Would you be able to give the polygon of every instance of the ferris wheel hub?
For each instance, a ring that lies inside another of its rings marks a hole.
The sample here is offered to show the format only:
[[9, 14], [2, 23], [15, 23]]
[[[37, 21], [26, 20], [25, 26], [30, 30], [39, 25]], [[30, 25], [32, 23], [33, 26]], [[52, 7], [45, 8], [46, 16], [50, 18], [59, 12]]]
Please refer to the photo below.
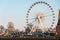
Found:
[[43, 22], [44, 20], [44, 14], [42, 13], [38, 13], [37, 15], [37, 19], [39, 23], [40, 21]]

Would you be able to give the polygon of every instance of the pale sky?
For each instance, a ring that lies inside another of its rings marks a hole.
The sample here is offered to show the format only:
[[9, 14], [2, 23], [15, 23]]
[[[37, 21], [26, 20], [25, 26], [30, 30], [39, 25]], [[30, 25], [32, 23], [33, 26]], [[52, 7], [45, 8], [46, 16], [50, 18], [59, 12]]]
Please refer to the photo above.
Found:
[[6, 29], [7, 27], [8, 22], [10, 22], [10, 21], [14, 23], [16, 29], [17, 27], [19, 30], [23, 30], [25, 25], [26, 25], [25, 22], [26, 14], [29, 7], [35, 2], [40, 1], [44, 1], [48, 3], [53, 7], [51, 8], [54, 8], [56, 15], [58, 13], [58, 9], [60, 9], [60, 0], [0, 0], [0, 25], [3, 25]]

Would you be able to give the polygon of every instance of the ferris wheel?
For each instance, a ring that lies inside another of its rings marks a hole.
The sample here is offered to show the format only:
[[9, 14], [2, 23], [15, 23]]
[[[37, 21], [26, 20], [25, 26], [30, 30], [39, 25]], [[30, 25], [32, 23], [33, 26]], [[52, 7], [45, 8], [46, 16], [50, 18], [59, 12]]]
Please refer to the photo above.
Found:
[[51, 28], [55, 28], [56, 27], [58, 18], [57, 19], [58, 14], [57, 16], [54, 10], [50, 5], [50, 4], [47, 3], [42, 1], [38, 1], [38, 2], [33, 3], [28, 10], [26, 16], [26, 24], [28, 25], [30, 23], [34, 24], [33, 25], [32, 29], [30, 30], [32, 31], [36, 31], [36, 29], [40, 29], [44, 32]]

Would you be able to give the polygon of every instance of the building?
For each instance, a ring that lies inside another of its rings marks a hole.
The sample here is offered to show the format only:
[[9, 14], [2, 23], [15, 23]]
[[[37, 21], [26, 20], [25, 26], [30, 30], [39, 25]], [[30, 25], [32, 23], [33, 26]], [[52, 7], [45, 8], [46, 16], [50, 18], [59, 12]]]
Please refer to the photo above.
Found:
[[58, 25], [60, 25], [60, 9], [59, 12], [59, 18]]
[[60, 36], [60, 9], [59, 11], [59, 16], [58, 23], [56, 29], [56, 34], [59, 38]]

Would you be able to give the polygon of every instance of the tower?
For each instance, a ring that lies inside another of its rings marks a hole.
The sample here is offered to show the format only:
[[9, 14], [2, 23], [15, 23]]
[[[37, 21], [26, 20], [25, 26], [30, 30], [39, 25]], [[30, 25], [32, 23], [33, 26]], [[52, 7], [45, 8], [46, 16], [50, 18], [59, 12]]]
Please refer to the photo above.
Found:
[[8, 33], [14, 32], [15, 30], [13, 22], [8, 22]]

